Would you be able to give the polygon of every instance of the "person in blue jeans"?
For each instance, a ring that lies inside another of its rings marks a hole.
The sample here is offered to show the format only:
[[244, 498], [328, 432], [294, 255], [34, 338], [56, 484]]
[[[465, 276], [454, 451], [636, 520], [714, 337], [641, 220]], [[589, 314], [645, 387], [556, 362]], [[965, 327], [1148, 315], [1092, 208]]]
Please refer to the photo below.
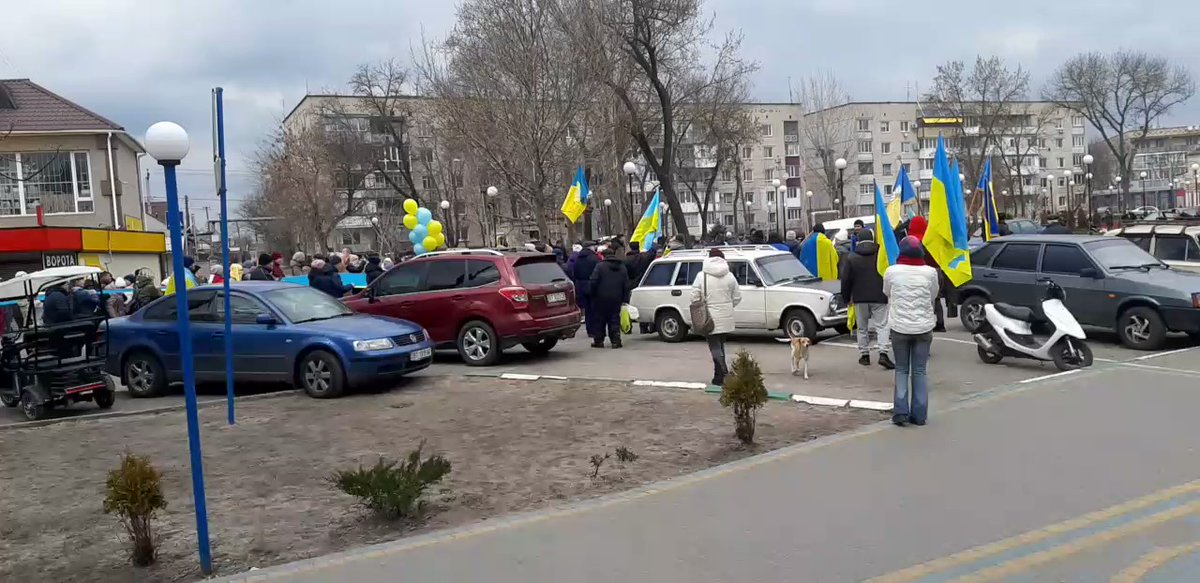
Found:
[[883, 292], [888, 298], [888, 320], [895, 363], [895, 380], [893, 422], [900, 427], [908, 424], [925, 425], [928, 415], [928, 383], [926, 370], [936, 319], [933, 309], [933, 301], [937, 296], [939, 288], [937, 269], [926, 265], [921, 240], [909, 235], [900, 241], [897, 264], [890, 266], [884, 274]]

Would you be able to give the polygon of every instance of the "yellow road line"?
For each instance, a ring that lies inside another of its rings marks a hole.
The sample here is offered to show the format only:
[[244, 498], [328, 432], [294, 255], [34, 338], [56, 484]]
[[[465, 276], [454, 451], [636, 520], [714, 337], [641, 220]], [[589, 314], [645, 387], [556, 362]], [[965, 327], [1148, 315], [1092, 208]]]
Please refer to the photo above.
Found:
[[1184, 545], [1158, 549], [1143, 556], [1113, 577], [1109, 582], [1113, 583], [1136, 583], [1153, 570], [1180, 556], [1200, 550], [1200, 542]]
[[1183, 495], [1200, 492], [1200, 480], [1162, 490], [1140, 498], [1003, 540], [994, 542], [871, 579], [866, 583], [903, 583], [916, 581], [927, 576], [1021, 547], [1033, 544], [1152, 506]]

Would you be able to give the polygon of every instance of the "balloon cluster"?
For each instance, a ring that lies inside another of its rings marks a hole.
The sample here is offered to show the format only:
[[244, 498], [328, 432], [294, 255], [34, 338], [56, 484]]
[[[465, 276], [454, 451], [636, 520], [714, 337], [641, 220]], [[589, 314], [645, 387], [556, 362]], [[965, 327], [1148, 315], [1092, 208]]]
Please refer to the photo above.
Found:
[[409, 237], [414, 246], [414, 254], [420, 255], [434, 250], [445, 245], [445, 237], [442, 223], [432, 219], [432, 213], [426, 208], [420, 207], [414, 199], [406, 199], [402, 205], [406, 213], [402, 223], [410, 230]]

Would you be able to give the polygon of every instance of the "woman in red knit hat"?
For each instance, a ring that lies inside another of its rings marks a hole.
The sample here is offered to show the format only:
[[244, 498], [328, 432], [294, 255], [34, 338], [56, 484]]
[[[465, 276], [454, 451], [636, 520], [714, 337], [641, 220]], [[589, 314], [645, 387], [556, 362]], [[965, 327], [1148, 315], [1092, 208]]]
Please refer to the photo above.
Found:
[[924, 425], [928, 415], [928, 384], [926, 370], [932, 339], [932, 332], [936, 324], [933, 306], [939, 290], [937, 270], [926, 264], [922, 242], [911, 234], [900, 241], [898, 263], [888, 268], [884, 275], [883, 292], [888, 298], [888, 325], [890, 329], [895, 368], [893, 422], [901, 427], [907, 424]]

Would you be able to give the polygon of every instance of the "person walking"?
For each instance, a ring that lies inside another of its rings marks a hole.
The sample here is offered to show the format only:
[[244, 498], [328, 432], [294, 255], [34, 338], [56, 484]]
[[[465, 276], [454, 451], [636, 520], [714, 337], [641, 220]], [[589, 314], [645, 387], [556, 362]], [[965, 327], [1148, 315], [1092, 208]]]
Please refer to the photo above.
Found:
[[883, 290], [883, 278], [879, 273], [877, 263], [880, 250], [879, 245], [873, 241], [873, 234], [865, 229], [860, 231], [855, 251], [848, 256], [841, 274], [841, 295], [854, 308], [857, 331], [857, 344], [860, 356], [859, 364], [866, 366], [870, 364], [870, 333], [873, 329], [877, 337], [878, 363], [886, 369], [894, 369], [894, 364], [890, 356], [891, 346], [889, 338], [888, 317], [888, 299]]
[[907, 424], [925, 425], [928, 415], [928, 383], [926, 370], [932, 339], [932, 332], [936, 323], [932, 307], [939, 290], [938, 270], [926, 264], [921, 240], [909, 235], [900, 242], [898, 262], [887, 269], [883, 278], [883, 291], [888, 299], [888, 319], [895, 356], [895, 377], [893, 423], [901, 427]]
[[592, 272], [589, 281], [589, 299], [593, 313], [596, 318], [592, 347], [603, 348], [606, 327], [612, 348], [616, 349], [621, 348], [620, 312], [622, 303], [628, 303], [632, 287], [627, 269], [622, 260], [614, 253], [610, 253]]
[[571, 277], [575, 286], [577, 303], [582, 311], [585, 322], [585, 331], [589, 337], [595, 338], [597, 333], [598, 317], [592, 308], [590, 300], [590, 282], [592, 274], [600, 260], [594, 247], [595, 243], [590, 241], [585, 243], [578, 255], [572, 269]]
[[257, 266], [250, 270], [245, 278], [252, 281], [274, 281], [272, 274], [272, 270], [273, 260], [269, 254], [264, 253], [259, 255]]
[[722, 251], [718, 248], [710, 248], [708, 257], [704, 261], [701, 273], [697, 275], [692, 285], [691, 300], [693, 304], [704, 301], [713, 323], [713, 328], [706, 338], [714, 366], [712, 384], [722, 386], [729, 369], [726, 361], [725, 344], [727, 336], [735, 329], [735, 314], [734, 309], [741, 301], [740, 287], [735, 277], [731, 272]]

